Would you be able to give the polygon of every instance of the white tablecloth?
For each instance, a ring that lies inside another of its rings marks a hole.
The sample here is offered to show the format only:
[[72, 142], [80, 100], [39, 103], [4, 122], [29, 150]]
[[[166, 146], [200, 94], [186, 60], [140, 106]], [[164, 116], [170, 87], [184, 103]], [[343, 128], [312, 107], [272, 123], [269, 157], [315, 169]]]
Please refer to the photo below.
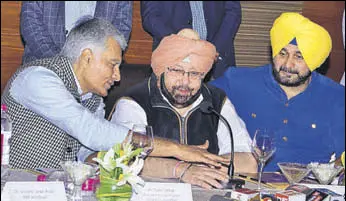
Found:
[[[7, 181], [36, 181], [37, 177], [38, 176], [34, 174], [24, 170], [9, 170], [9, 175], [6, 177], [1, 177], [1, 190], [2, 192], [4, 186]], [[192, 192], [193, 200], [196, 201], [209, 201], [212, 196], [215, 195], [224, 195], [231, 190], [220, 190], [216, 189], [212, 190], [207, 190], [194, 186], [192, 186]], [[159, 179], [153, 178], [143, 177], [144, 180], [150, 182], [178, 182], [177, 180], [171, 179]], [[83, 196], [83, 201], [97, 201], [93, 194], [92, 196], [88, 195], [89, 196]]]

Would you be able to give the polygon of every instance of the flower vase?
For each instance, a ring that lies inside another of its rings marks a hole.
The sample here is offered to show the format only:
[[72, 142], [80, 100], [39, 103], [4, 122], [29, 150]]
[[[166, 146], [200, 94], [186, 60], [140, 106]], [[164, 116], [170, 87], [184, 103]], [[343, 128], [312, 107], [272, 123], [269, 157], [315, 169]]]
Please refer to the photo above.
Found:
[[96, 190], [96, 197], [98, 201], [129, 201], [132, 195], [132, 189], [131, 185], [127, 184], [127, 183], [118, 187], [117, 184], [118, 181], [108, 177], [101, 177], [99, 186]]

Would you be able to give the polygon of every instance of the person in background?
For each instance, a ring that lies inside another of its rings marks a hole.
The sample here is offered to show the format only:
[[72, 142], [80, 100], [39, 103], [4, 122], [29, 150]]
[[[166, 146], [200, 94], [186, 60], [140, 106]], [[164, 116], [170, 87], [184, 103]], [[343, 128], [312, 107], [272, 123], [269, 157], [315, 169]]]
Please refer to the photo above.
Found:
[[21, 9], [20, 28], [21, 35], [24, 41], [24, 53], [22, 58], [23, 63], [35, 60], [54, 56], [60, 52], [65, 42], [66, 37], [73, 27], [75, 23], [83, 16], [88, 15], [92, 16], [96, 18], [101, 18], [109, 21], [124, 35], [127, 43], [129, 39], [132, 26], [132, 13], [133, 1], [23, 1]]
[[[13, 126], [10, 149], [10, 168], [32, 169], [39, 168], [60, 168], [59, 161], [80, 160], [85, 162], [88, 151], [106, 151], [116, 143], [122, 143], [129, 133], [129, 129], [121, 125], [115, 124], [104, 119], [104, 105], [102, 96], [107, 96], [108, 90], [114, 82], [120, 80], [119, 66], [122, 60], [122, 53], [127, 45], [125, 38], [109, 21], [103, 19], [86, 17], [81, 19], [71, 31], [60, 53], [52, 57], [33, 61], [20, 66], [10, 79], [1, 97], [1, 104], [7, 104], [8, 113], [13, 122]], [[219, 167], [223, 163], [227, 163], [226, 159], [206, 151], [207, 145], [197, 146], [182, 145], [162, 138], [155, 138], [155, 146], [151, 156], [169, 156], [188, 161], [198, 161]], [[134, 135], [135, 140], [138, 135]]]
[[300, 163], [321, 162], [328, 162], [334, 151], [338, 157], [345, 148], [345, 87], [315, 71], [326, 59], [330, 53], [332, 46], [332, 41], [328, 32], [321, 26], [313, 22], [299, 13], [282, 13], [275, 21], [270, 31], [273, 62], [267, 65], [253, 68], [229, 68], [222, 77], [212, 81], [211, 84], [224, 90], [248, 128], [249, 133], [252, 138], [257, 128], [268, 128], [276, 131], [276, 152], [272, 158], [265, 167], [263, 171], [278, 171], [277, 162], [296, 162]]
[[216, 78], [222, 75], [228, 66], [232, 66], [236, 65], [234, 49], [234, 39], [241, 22], [241, 6], [239, 1], [141, 1], [141, 9], [142, 23], [144, 30], [148, 32], [153, 38], [153, 49], [154, 51], [163, 38], [171, 34], [175, 34], [184, 28], [191, 28], [198, 32], [199, 35], [202, 40], [206, 40], [214, 44], [218, 53], [217, 57], [217, 62], [215, 63], [211, 72], [211, 78]]
[[[199, 39], [198, 33], [191, 29], [184, 29], [178, 33], [164, 37], [152, 55], [151, 62], [153, 73], [150, 78], [127, 90], [123, 96], [115, 102], [110, 121], [131, 128], [135, 124], [143, 124], [153, 126], [154, 135], [174, 140], [178, 143], [192, 145], [202, 144], [207, 140], [209, 144], [208, 151], [214, 154], [223, 155], [229, 160], [231, 151], [230, 134], [225, 124], [216, 116], [202, 113], [201, 104], [209, 103], [230, 123], [234, 139], [235, 167], [235, 172], [257, 172], [257, 164], [251, 153], [250, 145], [251, 141], [244, 123], [237, 114], [234, 107], [223, 91], [203, 83], [203, 79], [212, 66], [216, 52], [216, 47], [209, 42]], [[228, 175], [227, 168], [218, 169], [204, 165], [167, 158], [150, 157], [145, 160], [145, 165], [142, 171], [142, 175], [147, 176], [165, 178], [178, 178], [185, 182], [200, 186], [209, 189], [213, 187], [222, 188], [220, 181], [228, 181]], [[165, 168], [154, 168], [159, 166]]]

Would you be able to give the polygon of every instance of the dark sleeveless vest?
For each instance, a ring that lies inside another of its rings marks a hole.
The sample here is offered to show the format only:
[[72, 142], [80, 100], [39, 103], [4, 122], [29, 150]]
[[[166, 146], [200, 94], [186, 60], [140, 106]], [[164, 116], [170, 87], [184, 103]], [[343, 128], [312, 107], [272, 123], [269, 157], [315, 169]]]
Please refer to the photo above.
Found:
[[76, 160], [76, 155], [82, 145], [75, 139], [71, 137], [65, 132], [37, 114], [26, 108], [17, 102], [11, 95], [9, 91], [13, 81], [21, 71], [31, 66], [42, 66], [54, 72], [63, 82], [66, 88], [80, 104], [87, 108], [94, 113], [100, 104], [102, 97], [94, 94], [91, 98], [81, 103], [76, 82], [73, 75], [72, 66], [71, 62], [68, 58], [60, 56], [38, 60], [22, 65], [10, 79], [2, 95], [1, 103], [5, 103], [7, 105], [9, 114], [13, 122], [13, 126], [10, 150], [10, 165], [14, 168], [27, 168], [31, 169], [40, 167], [41, 168], [59, 168], [59, 162], [65, 160]]
[[[139, 84], [131, 88], [125, 95], [133, 99], [143, 108], [146, 113], [148, 124], [149, 125], [153, 126], [154, 135], [170, 139], [182, 144], [197, 145], [204, 144], [205, 140], [209, 140], [209, 146], [208, 151], [217, 155], [219, 151], [217, 133], [219, 120], [218, 117], [212, 114], [206, 114], [201, 112], [199, 105], [188, 112], [188, 114], [183, 118], [164, 100], [157, 86], [157, 81], [155, 76], [151, 76], [150, 78]], [[221, 90], [209, 85], [202, 84], [201, 88], [201, 92], [203, 96], [203, 101], [211, 102], [216, 111], [220, 112], [225, 99], [225, 93]]]

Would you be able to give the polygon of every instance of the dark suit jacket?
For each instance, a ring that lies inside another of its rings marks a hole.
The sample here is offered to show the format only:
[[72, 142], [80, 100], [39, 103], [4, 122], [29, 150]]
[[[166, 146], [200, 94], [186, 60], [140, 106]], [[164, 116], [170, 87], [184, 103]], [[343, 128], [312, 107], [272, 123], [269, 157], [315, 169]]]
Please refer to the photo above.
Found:
[[[214, 69], [221, 72], [213, 72], [219, 74], [215, 78], [222, 74], [226, 67], [235, 65], [234, 46], [233, 42], [241, 21], [241, 6], [239, 1], [204, 1], [203, 6], [207, 29], [207, 40], [214, 44], [222, 59], [220, 63], [222, 63], [224, 69]], [[141, 1], [141, 9], [142, 23], [144, 30], [148, 32], [153, 38], [153, 50], [157, 47], [162, 38], [173, 33], [175, 34], [180, 30], [184, 28], [192, 28], [192, 16], [189, 1]]]
[[[22, 1], [20, 26], [21, 34], [25, 44], [23, 59], [23, 63], [37, 59], [54, 56], [59, 53], [66, 39], [65, 32], [65, 1]], [[124, 34], [126, 40], [128, 41], [132, 27], [132, 8], [133, 6], [132, 1], [97, 1], [95, 11], [94, 17], [105, 19], [112, 23], [120, 32]]]

